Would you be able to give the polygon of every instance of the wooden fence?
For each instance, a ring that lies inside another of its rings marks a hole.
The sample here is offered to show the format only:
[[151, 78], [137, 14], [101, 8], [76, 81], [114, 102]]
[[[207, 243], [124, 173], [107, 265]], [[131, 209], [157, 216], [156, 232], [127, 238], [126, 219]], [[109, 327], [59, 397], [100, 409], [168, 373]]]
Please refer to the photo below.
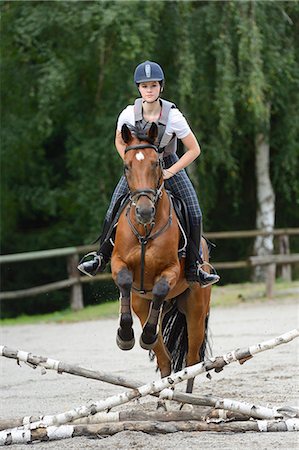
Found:
[[[0, 300], [17, 299], [29, 297], [65, 288], [71, 288], [70, 305], [73, 310], [78, 310], [84, 308], [83, 299], [83, 292], [82, 285], [85, 283], [112, 279], [110, 273], [100, 274], [92, 278], [85, 276], [81, 276], [77, 268], [79, 261], [79, 255], [95, 250], [96, 246], [79, 246], [75, 247], [61, 248], [41, 251], [4, 255], [0, 256], [0, 264], [8, 264], [18, 262], [52, 258], [55, 257], [67, 257], [67, 264], [68, 278], [64, 280], [27, 289], [5, 292], [0, 292]], [[271, 235], [279, 237], [280, 245], [279, 244], [280, 254], [264, 256], [251, 256], [247, 260], [223, 262], [214, 262], [215, 269], [235, 269], [252, 267], [266, 265], [268, 269], [268, 274], [266, 282], [266, 293], [268, 297], [272, 297], [275, 278], [275, 269], [276, 265], [283, 265], [283, 274], [284, 278], [291, 279], [291, 265], [299, 262], [299, 254], [290, 254], [289, 243], [289, 236], [299, 235], [299, 228], [288, 228], [269, 231], [255, 230], [212, 232], [205, 234], [207, 238], [213, 240], [220, 239], [253, 238], [259, 236], [267, 236]]]

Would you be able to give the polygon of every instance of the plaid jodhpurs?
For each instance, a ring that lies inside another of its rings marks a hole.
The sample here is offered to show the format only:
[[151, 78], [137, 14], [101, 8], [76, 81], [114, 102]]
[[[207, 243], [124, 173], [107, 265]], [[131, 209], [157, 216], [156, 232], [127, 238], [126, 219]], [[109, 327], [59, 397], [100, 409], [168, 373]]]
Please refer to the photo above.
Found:
[[[181, 170], [175, 175], [165, 181], [165, 188], [172, 192], [173, 195], [178, 197], [185, 201], [188, 209], [190, 222], [191, 226], [200, 226], [202, 218], [202, 214], [195, 190], [185, 170]], [[122, 176], [117, 185], [113, 193], [109, 207], [106, 216], [106, 220], [110, 222], [113, 209], [117, 201], [120, 197], [128, 192], [128, 187], [127, 182], [124, 176]], [[166, 169], [170, 167], [179, 159], [176, 154], [172, 154], [164, 158], [164, 165]]]

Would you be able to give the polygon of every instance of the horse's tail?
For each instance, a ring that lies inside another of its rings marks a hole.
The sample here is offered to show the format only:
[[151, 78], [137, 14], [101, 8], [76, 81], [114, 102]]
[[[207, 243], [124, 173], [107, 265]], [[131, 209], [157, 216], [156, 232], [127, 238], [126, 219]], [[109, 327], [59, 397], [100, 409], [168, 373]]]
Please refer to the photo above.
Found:
[[[188, 351], [188, 343], [187, 322], [184, 314], [179, 311], [175, 301], [170, 310], [165, 315], [162, 322], [162, 329], [163, 339], [171, 358], [171, 366], [173, 371], [176, 372], [182, 369], [185, 365], [186, 356]], [[199, 360], [203, 362], [206, 352], [208, 345], [208, 325], [209, 315], [206, 316], [205, 323], [205, 333], [203, 342], [199, 350]]]

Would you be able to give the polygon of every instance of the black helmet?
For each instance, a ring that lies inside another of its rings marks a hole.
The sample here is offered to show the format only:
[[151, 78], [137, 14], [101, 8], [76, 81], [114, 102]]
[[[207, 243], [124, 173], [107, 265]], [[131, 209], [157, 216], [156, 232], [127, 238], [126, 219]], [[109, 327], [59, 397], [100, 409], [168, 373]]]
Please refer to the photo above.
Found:
[[164, 85], [164, 81], [165, 79], [163, 71], [160, 65], [154, 62], [150, 61], [145, 61], [137, 66], [134, 73], [134, 81], [137, 85], [140, 83], [148, 81], [159, 81], [162, 87]]

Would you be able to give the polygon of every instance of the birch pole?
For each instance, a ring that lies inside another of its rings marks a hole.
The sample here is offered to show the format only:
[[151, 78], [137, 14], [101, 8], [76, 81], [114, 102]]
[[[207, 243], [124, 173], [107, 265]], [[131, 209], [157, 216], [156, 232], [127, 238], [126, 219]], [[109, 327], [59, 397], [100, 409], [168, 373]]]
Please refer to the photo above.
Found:
[[[68, 423], [71, 424], [95, 424], [111, 422], [138, 421], [142, 420], [169, 421], [204, 420], [211, 421], [227, 420], [232, 421], [249, 420], [250, 418], [259, 419], [280, 419], [299, 418], [299, 408], [287, 406], [276, 408], [271, 408], [229, 399], [215, 399], [209, 396], [208, 401], [215, 408], [204, 414], [192, 411], [167, 411], [150, 413], [137, 410], [131, 411], [99, 412], [93, 415], [79, 418]], [[0, 419], [0, 431], [4, 429], [21, 427], [39, 421], [42, 417], [26, 416], [22, 418], [4, 419]], [[195, 397], [195, 403], [201, 405], [202, 401], [201, 397]], [[205, 399], [204, 403], [208, 403]]]
[[104, 436], [102, 437], [110, 436], [123, 431], [134, 431], [152, 434], [161, 434], [181, 432], [246, 432], [250, 431], [261, 432], [290, 432], [299, 430], [299, 419], [290, 419], [283, 421], [245, 421], [228, 423], [212, 423], [193, 421], [169, 422], [147, 421], [110, 423], [91, 425], [66, 425], [59, 427], [52, 426], [46, 427], [41, 426], [31, 430], [23, 430], [17, 429], [9, 434], [6, 440], [0, 439], [1, 446], [19, 443], [31, 443], [37, 441], [43, 441], [58, 440], [82, 436], [95, 437]]
[[[51, 427], [52, 432], [55, 434], [54, 428], [57, 428], [58, 435], [62, 431], [58, 425], [62, 425], [79, 418], [95, 414], [97, 412], [103, 411], [128, 402], [136, 398], [140, 398], [153, 393], [157, 393], [190, 378], [193, 378], [201, 373], [215, 369], [218, 371], [230, 363], [238, 361], [242, 363], [254, 356], [254, 355], [273, 348], [279, 345], [289, 342], [299, 336], [299, 330], [295, 329], [273, 339], [254, 345], [244, 349], [237, 349], [221, 356], [209, 359], [203, 362], [186, 368], [165, 378], [151, 382], [133, 390], [109, 397], [105, 400], [93, 403], [89, 405], [84, 405], [65, 412], [54, 415], [43, 416], [37, 421], [19, 428], [10, 429], [0, 432], [0, 444], [5, 445], [8, 443], [26, 442], [18, 439], [28, 439], [31, 434], [31, 430], [35, 430], [41, 427]], [[173, 393], [172, 389], [167, 389], [165, 397], [171, 398]], [[70, 437], [67, 431], [65, 437]], [[291, 419], [296, 421], [298, 419]]]

